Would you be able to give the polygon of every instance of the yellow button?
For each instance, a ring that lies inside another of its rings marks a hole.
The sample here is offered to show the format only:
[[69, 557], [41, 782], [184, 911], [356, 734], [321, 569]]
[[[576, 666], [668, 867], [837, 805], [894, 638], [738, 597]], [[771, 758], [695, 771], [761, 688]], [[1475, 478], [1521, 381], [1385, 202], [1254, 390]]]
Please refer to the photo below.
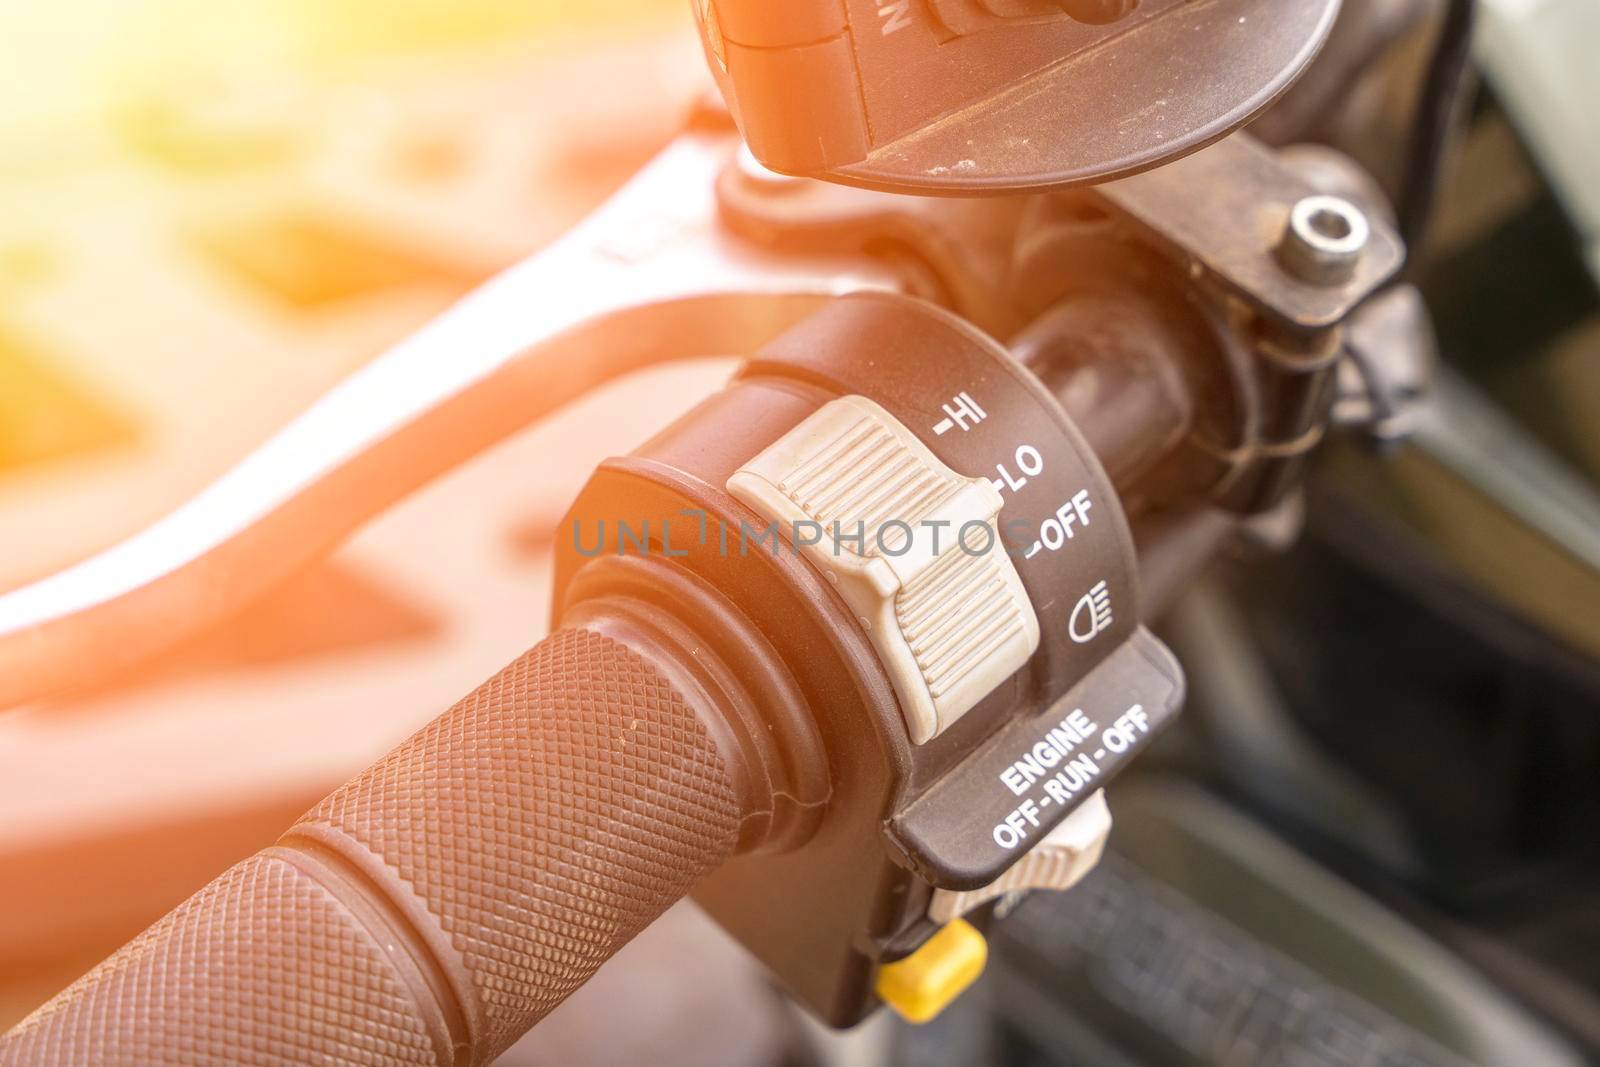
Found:
[[966, 921], [957, 918], [941, 929], [910, 956], [880, 968], [876, 983], [877, 996], [908, 1021], [919, 1024], [930, 1021], [977, 980], [986, 965], [987, 945], [984, 936]]

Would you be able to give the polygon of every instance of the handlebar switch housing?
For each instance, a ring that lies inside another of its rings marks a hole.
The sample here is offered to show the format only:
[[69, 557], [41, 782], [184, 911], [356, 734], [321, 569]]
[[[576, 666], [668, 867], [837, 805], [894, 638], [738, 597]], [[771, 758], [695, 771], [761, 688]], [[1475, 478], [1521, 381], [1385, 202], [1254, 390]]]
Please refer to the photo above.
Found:
[[[767, 842], [737, 855], [701, 885], [694, 898], [821, 1018], [850, 1026], [878, 1007], [874, 984], [879, 967], [909, 955], [958, 913], [981, 925], [999, 892], [1063, 883], [1059, 872], [1018, 865], [1142, 751], [1178, 711], [1183, 677], [1171, 654], [1139, 623], [1135, 547], [1118, 498], [1097, 458], [1051, 394], [1001, 346], [955, 316], [907, 296], [861, 294], [835, 301], [757, 353], [723, 389], [629, 456], [603, 463], [574, 504], [557, 539], [556, 612], [563, 617], [619, 590], [686, 612], [721, 662], [739, 662], [741, 646], [760, 646], [760, 661], [781, 663], [806, 714], [769, 727], [787, 783]], [[949, 583], [927, 606], [943, 613], [934, 631], [902, 599], [930, 574]], [[941, 707], [936, 690], [968, 667], [986, 679], [980, 689]], [[869, 612], [847, 586], [875, 574], [885, 598]], [[939, 559], [924, 522], [950, 522]], [[921, 670], [958, 645], [953, 673]], [[898, 667], [883, 652], [890, 637], [911, 652]]]

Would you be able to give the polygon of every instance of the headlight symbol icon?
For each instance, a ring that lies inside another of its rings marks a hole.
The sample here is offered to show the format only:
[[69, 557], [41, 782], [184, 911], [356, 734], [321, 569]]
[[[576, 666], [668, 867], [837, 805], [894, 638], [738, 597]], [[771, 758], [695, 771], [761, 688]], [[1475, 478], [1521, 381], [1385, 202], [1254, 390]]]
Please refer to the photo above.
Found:
[[1113, 617], [1110, 594], [1106, 581], [1102, 580], [1079, 600], [1069, 621], [1069, 632], [1075, 643], [1086, 644], [1113, 625]]

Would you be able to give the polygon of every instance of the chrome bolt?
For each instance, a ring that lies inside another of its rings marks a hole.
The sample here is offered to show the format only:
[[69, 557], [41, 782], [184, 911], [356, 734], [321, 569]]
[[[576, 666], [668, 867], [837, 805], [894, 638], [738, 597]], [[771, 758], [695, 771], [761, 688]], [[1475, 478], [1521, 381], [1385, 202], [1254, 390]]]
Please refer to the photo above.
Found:
[[1301, 199], [1292, 207], [1286, 229], [1277, 247], [1278, 260], [1290, 273], [1311, 284], [1326, 286], [1342, 285], [1352, 279], [1370, 237], [1370, 225], [1365, 215], [1351, 202], [1337, 196], [1317, 195]]

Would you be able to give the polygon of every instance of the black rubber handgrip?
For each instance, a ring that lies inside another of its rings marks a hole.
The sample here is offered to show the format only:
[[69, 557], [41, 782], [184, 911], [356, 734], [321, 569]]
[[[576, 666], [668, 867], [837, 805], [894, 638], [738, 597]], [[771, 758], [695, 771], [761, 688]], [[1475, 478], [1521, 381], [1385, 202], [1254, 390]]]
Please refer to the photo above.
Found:
[[0, 1063], [7, 1066], [185, 1064], [480, 1064], [490, 1062], [593, 974], [600, 965], [734, 851], [741, 816], [730, 774], [697, 709], [647, 656], [603, 634], [574, 628], [547, 639], [304, 817], [276, 846], [238, 864], [0, 1039]]

